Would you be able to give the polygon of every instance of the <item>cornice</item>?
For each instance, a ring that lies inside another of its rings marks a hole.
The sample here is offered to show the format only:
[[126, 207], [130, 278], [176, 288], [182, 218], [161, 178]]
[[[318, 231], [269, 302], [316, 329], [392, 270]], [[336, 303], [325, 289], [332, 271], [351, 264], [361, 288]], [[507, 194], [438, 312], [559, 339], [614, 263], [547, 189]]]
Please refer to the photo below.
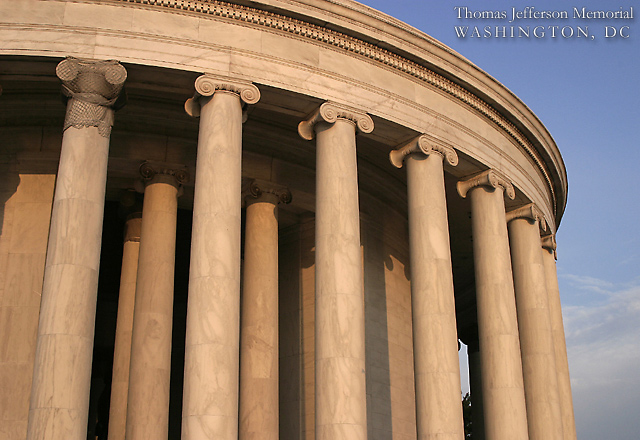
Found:
[[215, 0], [111, 0], [112, 2], [175, 10], [221, 18], [279, 30], [303, 38], [330, 45], [336, 48], [362, 56], [413, 77], [450, 95], [486, 117], [501, 128], [519, 145], [535, 164], [547, 183], [554, 206], [554, 213], [558, 210], [554, 185], [544, 162], [529, 139], [524, 136], [516, 126], [492, 106], [468, 90], [428, 68], [397, 54], [352, 36], [314, 24], [280, 14], [242, 5]]
[[411, 154], [416, 153], [422, 153], [427, 156], [433, 153], [439, 154], [444, 159], [452, 166], [456, 166], [459, 160], [458, 156], [453, 147], [447, 146], [433, 140], [430, 136], [424, 134], [415, 138], [408, 143], [400, 146], [390, 152], [389, 155], [390, 162], [397, 168], [402, 168], [403, 163], [405, 158]]

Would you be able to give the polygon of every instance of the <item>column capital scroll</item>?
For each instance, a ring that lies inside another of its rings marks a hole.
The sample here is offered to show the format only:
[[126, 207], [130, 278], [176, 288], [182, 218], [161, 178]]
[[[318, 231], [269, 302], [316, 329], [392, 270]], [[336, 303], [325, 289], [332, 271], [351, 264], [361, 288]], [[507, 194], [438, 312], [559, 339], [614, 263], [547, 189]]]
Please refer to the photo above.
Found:
[[208, 97], [212, 96], [218, 91], [222, 91], [237, 94], [244, 103], [249, 104], [254, 104], [258, 102], [261, 96], [259, 89], [252, 82], [222, 77], [209, 74], [204, 74], [197, 78], [195, 82], [195, 92], [193, 97], [188, 99], [185, 103], [185, 110], [191, 117], [199, 117], [200, 113], [200, 105], [199, 101], [201, 97]]
[[476, 187], [483, 186], [494, 188], [502, 187], [505, 193], [511, 200], [515, 200], [515, 190], [512, 184], [505, 176], [493, 169], [488, 170], [470, 177], [466, 180], [462, 180], [457, 183], [457, 189], [460, 196], [466, 198], [467, 193], [472, 189]]
[[547, 231], [547, 223], [545, 219], [544, 215], [538, 207], [533, 203], [531, 203], [518, 208], [517, 208], [506, 213], [506, 219], [507, 223], [513, 220], [520, 218], [525, 218], [535, 222], [535, 221], [539, 221], [539, 226], [542, 231]]
[[145, 184], [146, 185], [160, 181], [170, 184], [179, 189], [190, 180], [190, 175], [187, 169], [183, 166], [179, 165], [159, 163], [147, 161], [141, 164], [139, 170], [141, 176]]
[[67, 102], [67, 108], [63, 131], [71, 127], [78, 128], [97, 127], [100, 135], [104, 137], [109, 137], [113, 123], [113, 111], [123, 107], [126, 100], [125, 95], [121, 94], [127, 75], [127, 70], [116, 60], [92, 60], [69, 57], [57, 64], [56, 74], [62, 82], [62, 92]]
[[422, 134], [409, 142], [396, 148], [389, 153], [390, 162], [397, 168], [402, 168], [405, 157], [409, 156], [410, 154], [422, 152], [424, 155], [428, 156], [433, 153], [436, 153], [440, 155], [452, 166], [456, 166], [458, 163], [458, 157], [456, 151], [451, 147], [438, 142], [434, 139], [426, 134]]
[[298, 128], [298, 132], [301, 137], [306, 140], [312, 140], [315, 134], [314, 127], [318, 122], [334, 123], [339, 119], [343, 119], [348, 120], [354, 123], [359, 131], [363, 133], [370, 133], [374, 130], [374, 125], [373, 121], [369, 115], [359, 110], [340, 104], [333, 103], [327, 101], [321, 105], [305, 120], [299, 123]]
[[557, 260], [557, 242], [556, 244], [555, 234], [550, 233], [550, 234], [541, 237], [541, 244], [542, 248], [546, 250], [553, 255], [555, 260]]
[[287, 204], [292, 201], [292, 196], [290, 190], [285, 186], [276, 184], [272, 182], [257, 179], [253, 179], [245, 189], [243, 193], [247, 199], [258, 199], [264, 194], [272, 194], [278, 199], [278, 203]]

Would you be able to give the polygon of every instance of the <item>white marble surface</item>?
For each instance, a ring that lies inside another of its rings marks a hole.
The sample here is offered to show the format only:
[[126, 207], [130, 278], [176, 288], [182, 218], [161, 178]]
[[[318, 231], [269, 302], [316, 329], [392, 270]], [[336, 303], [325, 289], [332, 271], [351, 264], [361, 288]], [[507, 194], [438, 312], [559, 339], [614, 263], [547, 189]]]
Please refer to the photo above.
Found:
[[141, 217], [128, 219], [125, 225], [125, 240], [123, 246], [123, 252], [117, 318], [116, 329], [110, 404], [108, 435], [108, 440], [124, 440], [126, 431], [126, 421], [130, 366], [131, 348], [136, 286], [140, 241]]
[[210, 98], [200, 97], [201, 113], [196, 167], [193, 224], [187, 317], [185, 372], [183, 397], [182, 440], [198, 440], [208, 438], [224, 440], [238, 440], [239, 309], [240, 293], [241, 164], [242, 146], [242, 113], [239, 95], [227, 92], [217, 92]]
[[528, 435], [520, 347], [509, 246], [502, 187], [492, 188], [485, 186], [478, 186], [470, 190], [469, 194], [471, 205], [479, 338], [481, 355], [483, 397], [486, 439], [494, 440], [528, 440]]
[[418, 440], [463, 440], [464, 431], [460, 398], [460, 384], [454, 291], [449, 239], [443, 165], [443, 157], [438, 153], [431, 153], [428, 157], [421, 153], [413, 153], [406, 158], [409, 213], [409, 237], [411, 253], [411, 275], [417, 422]]
[[508, 223], [518, 321], [522, 358], [529, 436], [529, 440], [561, 439], [563, 435], [556, 366], [545, 273], [540, 246], [539, 223], [528, 218], [515, 218]]
[[316, 440], [363, 440], [367, 438], [365, 373], [364, 312], [362, 258], [360, 246], [359, 213], [356, 154], [355, 125], [350, 121], [338, 119], [334, 124], [322, 123], [316, 124], [316, 259], [315, 362]]
[[166, 439], [168, 432], [171, 356], [175, 256], [178, 187], [168, 182], [159, 175], [147, 184], [144, 196], [133, 322], [126, 424], [126, 440]]
[[547, 291], [554, 348], [559, 396], [560, 400], [564, 440], [576, 440], [577, 436], [575, 424], [573, 404], [565, 337], [561, 305], [560, 294], [558, 285], [556, 265], [554, 253], [546, 249], [542, 249], [542, 253]]
[[[0, 238], [0, 391], [0, 438], [8, 440], [23, 440], [26, 435], [36, 342], [42, 285], [55, 179], [55, 174], [20, 174], [17, 169], [10, 169], [4, 176], [4, 182], [0, 186], [5, 203], [2, 210], [2, 234]], [[18, 183], [16, 187], [9, 182]]]
[[279, 434], [278, 304], [278, 229], [277, 212], [278, 196], [268, 193], [264, 193], [256, 198], [247, 195], [242, 305], [241, 311], [240, 366], [239, 440], [279, 440]]
[[42, 296], [27, 439], [32, 440], [84, 440], [86, 435], [97, 287], [100, 252], [109, 139], [101, 136], [95, 127], [81, 129], [69, 128], [64, 133], [53, 207]]

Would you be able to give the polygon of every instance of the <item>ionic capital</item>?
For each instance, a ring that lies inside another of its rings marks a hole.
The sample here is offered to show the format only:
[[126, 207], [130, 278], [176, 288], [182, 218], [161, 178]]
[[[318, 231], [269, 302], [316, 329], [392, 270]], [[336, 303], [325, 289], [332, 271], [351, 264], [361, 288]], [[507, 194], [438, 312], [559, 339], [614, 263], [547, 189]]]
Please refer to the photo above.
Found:
[[427, 156], [431, 154], [436, 153], [443, 157], [452, 166], [456, 166], [458, 163], [458, 155], [452, 147], [443, 145], [427, 135], [424, 134], [417, 137], [408, 143], [397, 148], [389, 153], [389, 157], [392, 164], [397, 168], [402, 168], [403, 163], [405, 158], [411, 154], [416, 153], [422, 153]]
[[100, 135], [104, 137], [109, 137], [113, 123], [113, 111], [122, 107], [126, 98], [121, 94], [127, 75], [126, 69], [117, 61], [113, 60], [104, 61], [80, 59], [69, 57], [57, 64], [56, 74], [62, 82], [62, 91], [67, 100], [67, 108], [63, 131], [71, 127], [78, 128], [97, 127]]
[[195, 82], [195, 92], [193, 97], [188, 99], [185, 103], [185, 109], [188, 114], [193, 117], [199, 117], [201, 108], [199, 101], [201, 97], [206, 97], [213, 96], [217, 91], [237, 94], [244, 103], [249, 104], [254, 104], [258, 102], [261, 96], [258, 88], [250, 82], [222, 77], [208, 74], [204, 74], [197, 78]]
[[506, 219], [507, 223], [513, 220], [520, 218], [525, 218], [535, 222], [538, 221], [540, 229], [543, 231], [547, 231], [547, 224], [543, 214], [535, 204], [531, 203], [521, 207], [507, 212], [506, 215]]
[[554, 259], [557, 259], [557, 245], [555, 237], [555, 234], [547, 234], [549, 235], [542, 236], [541, 239], [541, 244], [542, 248], [546, 250], [554, 256]]
[[146, 185], [159, 182], [169, 184], [175, 186], [179, 191], [182, 185], [186, 184], [190, 179], [190, 175], [185, 167], [178, 165], [166, 164], [155, 162], [146, 161], [140, 165], [139, 171], [142, 178]]
[[504, 176], [498, 172], [492, 169], [491, 169], [475, 175], [465, 180], [459, 181], [457, 184], [457, 189], [460, 196], [464, 198], [470, 190], [476, 187], [484, 186], [492, 188], [496, 188], [500, 187], [503, 188], [504, 192], [511, 200], [515, 199], [515, 190], [511, 182]]
[[373, 121], [369, 115], [358, 110], [339, 104], [329, 102], [325, 102], [316, 109], [306, 120], [299, 123], [298, 128], [298, 132], [301, 137], [306, 140], [313, 140], [315, 133], [315, 125], [320, 122], [325, 122], [331, 124], [335, 123], [339, 118], [353, 122], [356, 126], [358, 131], [365, 133], [370, 133], [374, 130], [374, 125]]
[[244, 192], [247, 201], [254, 199], [259, 199], [265, 195], [269, 194], [275, 197], [279, 203], [287, 204], [291, 202], [292, 198], [290, 190], [285, 186], [276, 184], [272, 182], [255, 179], [250, 182]]

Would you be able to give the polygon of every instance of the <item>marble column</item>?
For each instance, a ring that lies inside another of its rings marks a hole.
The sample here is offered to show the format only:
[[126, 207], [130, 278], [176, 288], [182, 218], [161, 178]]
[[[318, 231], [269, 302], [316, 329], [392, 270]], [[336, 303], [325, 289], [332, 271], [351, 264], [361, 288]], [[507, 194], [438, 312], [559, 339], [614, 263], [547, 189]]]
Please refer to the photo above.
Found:
[[400, 169], [404, 160], [407, 165], [408, 210], [411, 266], [411, 277], [415, 383], [416, 395], [417, 431], [419, 440], [462, 440], [464, 436], [464, 427], [460, 395], [460, 378], [454, 292], [444, 179], [443, 160], [454, 166], [459, 162], [455, 149], [435, 142], [424, 134], [398, 149], [390, 153], [391, 162]]
[[180, 186], [188, 181], [188, 173], [181, 167], [145, 162], [139, 168], [145, 183], [135, 300], [131, 349], [129, 391], [127, 405], [126, 440], [167, 439], [169, 408], [174, 279], [177, 211], [177, 202]]
[[184, 106], [190, 115], [200, 117], [200, 123], [196, 169], [186, 334], [185, 370], [182, 423], [182, 440], [214, 439], [221, 440], [238, 440], [239, 318], [240, 288], [241, 170], [242, 148], [242, 103], [253, 104], [259, 100], [259, 90], [253, 84], [204, 74], [195, 81], [196, 94]]
[[306, 141], [316, 137], [316, 298], [315, 345], [315, 430], [315, 440], [366, 440], [367, 434], [366, 409], [364, 311], [362, 259], [360, 236], [356, 147], [356, 130], [366, 133], [373, 131], [373, 122], [367, 114], [339, 105], [325, 102], [305, 121], [299, 123], [298, 132]]
[[[136, 285], [141, 227], [141, 211], [134, 211], [128, 215], [124, 228], [124, 238], [118, 306], [115, 340], [108, 433], [109, 440], [124, 440], [126, 429], [127, 399], [128, 399], [131, 346]], [[135, 197], [134, 193], [128, 193], [127, 197]], [[131, 204], [135, 207], [135, 201]]]
[[114, 113], [126, 76], [126, 70], [117, 61], [98, 61], [67, 58], [57, 65], [56, 73], [63, 83], [63, 93], [68, 99], [60, 159], [53, 205], [41, 303], [27, 436], [29, 440], [86, 440], [93, 342], [109, 142]]
[[479, 342], [481, 354], [482, 388], [486, 438], [493, 440], [528, 440], [527, 421], [523, 383], [522, 366], [510, 254], [505, 212], [504, 195], [514, 200], [515, 192], [512, 184], [495, 170], [489, 170], [457, 183], [460, 196], [470, 198], [471, 208], [476, 290]]
[[542, 237], [542, 253], [550, 316], [558, 385], [564, 440], [576, 440], [577, 436], [575, 425], [572, 395], [567, 354], [560, 296], [556, 268], [556, 248], [555, 235], [550, 234]]
[[546, 229], [546, 223], [542, 214], [534, 204], [529, 204], [523, 207], [508, 212], [506, 216], [509, 234], [521, 350], [529, 435], [530, 440], [562, 439], [562, 428], [553, 343], [544, 267], [540, 250], [540, 228]]
[[272, 183], [254, 180], [249, 186], [249, 194], [245, 197], [246, 211], [245, 241], [240, 340], [240, 355], [239, 440], [279, 440], [278, 321], [278, 231], [277, 208], [278, 203], [288, 203], [291, 199], [291, 193], [285, 188]]

